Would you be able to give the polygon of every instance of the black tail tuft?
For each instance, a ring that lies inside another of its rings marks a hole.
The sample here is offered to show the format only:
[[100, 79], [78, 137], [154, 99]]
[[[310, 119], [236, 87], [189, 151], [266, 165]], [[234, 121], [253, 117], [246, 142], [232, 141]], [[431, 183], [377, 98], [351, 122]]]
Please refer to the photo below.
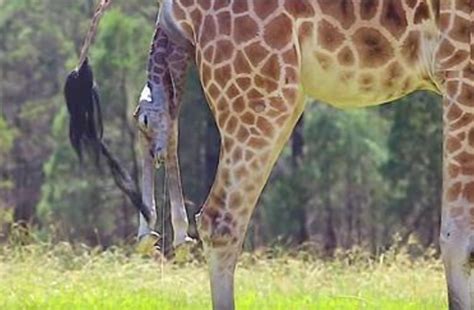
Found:
[[84, 148], [90, 152], [98, 163], [100, 155], [100, 143], [103, 133], [103, 128], [99, 97], [96, 87], [94, 85], [93, 72], [86, 59], [80, 67], [69, 74], [65, 83], [64, 92], [66, 102], [70, 117], [69, 137], [70, 141], [80, 160], [82, 161]]
[[98, 92], [94, 85], [93, 74], [91, 69], [86, 59], [79, 69], [71, 72], [68, 76], [65, 84], [64, 91], [66, 102], [70, 117], [69, 137], [70, 141], [80, 160], [82, 163], [84, 150], [94, 157], [98, 169], [101, 169], [99, 164], [100, 154], [104, 156], [114, 179], [117, 185], [129, 198], [133, 204], [143, 215], [148, 223], [151, 217], [150, 212], [142, 200], [140, 191], [128, 172], [121, 166], [118, 160], [108, 149], [102, 140], [103, 132], [102, 118]]

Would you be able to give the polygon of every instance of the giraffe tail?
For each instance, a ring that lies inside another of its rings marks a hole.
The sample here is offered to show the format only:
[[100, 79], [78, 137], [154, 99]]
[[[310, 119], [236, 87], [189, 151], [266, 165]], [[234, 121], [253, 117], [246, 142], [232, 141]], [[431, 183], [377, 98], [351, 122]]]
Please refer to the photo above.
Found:
[[103, 127], [99, 96], [98, 90], [94, 83], [94, 76], [87, 57], [88, 51], [96, 32], [101, 17], [110, 4], [112, 0], [101, 0], [93, 19], [82, 49], [78, 67], [70, 73], [67, 77], [64, 88], [64, 94], [66, 103], [70, 118], [69, 129], [69, 137], [71, 145], [77, 154], [80, 162], [83, 163], [84, 153], [89, 154], [94, 160], [96, 165], [100, 170], [100, 157], [104, 156], [116, 184], [128, 197], [136, 209], [143, 215], [148, 223], [152, 215], [142, 200], [140, 191], [136, 183], [125, 168], [124, 169], [118, 160], [110, 151], [106, 145], [102, 140], [103, 134]]
[[88, 61], [87, 55], [96, 35], [99, 23], [102, 17], [111, 4], [113, 0], [101, 0], [96, 9], [82, 47], [77, 68], [70, 73], [67, 78], [64, 89], [64, 93], [70, 117], [70, 124], [69, 133], [70, 141], [80, 160], [82, 163], [83, 148], [88, 147], [98, 163], [100, 152], [100, 143], [103, 133], [102, 120], [97, 89], [94, 83], [93, 73]]
[[93, 73], [86, 58], [80, 67], [69, 74], [66, 80], [64, 90], [64, 94], [70, 118], [69, 131], [69, 136], [70, 142], [82, 163], [83, 157], [83, 150], [86, 149], [90, 152], [98, 163], [100, 156], [100, 144], [102, 139], [103, 133], [102, 117], [101, 112], [98, 92], [93, 80]]
[[127, 170], [123, 168], [119, 161], [113, 154], [102, 140], [103, 134], [103, 127], [98, 90], [94, 84], [93, 73], [86, 57], [86, 59], [79, 68], [71, 72], [67, 78], [64, 89], [64, 93], [70, 118], [69, 131], [69, 137], [71, 145], [76, 152], [82, 164], [84, 151], [92, 156], [98, 168], [100, 168], [100, 157], [104, 156], [116, 184], [129, 199], [135, 207], [144, 217], [148, 222], [151, 216], [150, 212], [142, 200], [140, 190]]

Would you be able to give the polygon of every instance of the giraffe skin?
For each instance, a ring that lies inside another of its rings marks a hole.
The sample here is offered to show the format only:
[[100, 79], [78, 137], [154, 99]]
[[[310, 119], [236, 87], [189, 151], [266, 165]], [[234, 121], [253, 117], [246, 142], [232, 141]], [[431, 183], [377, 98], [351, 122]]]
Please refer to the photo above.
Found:
[[175, 249], [180, 245], [190, 240], [187, 233], [188, 223], [180, 176], [178, 154], [178, 115], [189, 62], [189, 53], [185, 45], [172, 44], [158, 22], [150, 49], [148, 67], [148, 81], [142, 92], [139, 103], [134, 114], [139, 129], [140, 143], [143, 155], [142, 172], [142, 199], [149, 208], [152, 215], [151, 221], [147, 224], [146, 220], [140, 214], [140, 221], [138, 233], [140, 252], [148, 252], [158, 240], [157, 235], [152, 233], [156, 220], [156, 205], [154, 191], [154, 168], [165, 162], [166, 175], [170, 198], [172, 227], [174, 232], [173, 237], [173, 245]]
[[377, 105], [397, 99], [417, 90], [431, 90], [443, 96], [444, 106], [443, 198], [440, 242], [448, 287], [450, 309], [474, 309], [469, 280], [471, 257], [474, 251], [474, 66], [473, 1], [467, 0], [231, 0], [163, 0], [160, 16], [165, 31], [176, 34], [192, 46], [191, 54], [199, 72], [201, 83], [221, 136], [221, 151], [215, 180], [198, 220], [200, 233], [209, 260], [213, 308], [218, 309], [235, 309], [233, 286], [235, 267], [251, 215], [272, 168], [305, 106], [305, 95], [338, 107], [359, 107]]

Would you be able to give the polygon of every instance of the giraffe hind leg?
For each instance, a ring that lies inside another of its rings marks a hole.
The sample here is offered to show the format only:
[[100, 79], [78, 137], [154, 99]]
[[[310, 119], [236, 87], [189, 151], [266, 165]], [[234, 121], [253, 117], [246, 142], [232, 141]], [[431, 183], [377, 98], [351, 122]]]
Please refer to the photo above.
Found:
[[474, 281], [473, 270], [474, 236], [474, 214], [472, 207], [474, 200], [474, 176], [471, 171], [474, 164], [474, 142], [472, 135], [474, 128], [472, 121], [474, 114], [470, 108], [473, 104], [474, 92], [474, 75], [472, 69], [468, 68], [464, 70], [446, 72], [446, 92], [443, 105], [444, 117], [443, 189], [444, 187], [440, 236], [440, 246], [445, 270], [448, 289], [449, 309], [474, 309]]
[[[226, 123], [222, 123], [221, 113], [227, 113], [226, 107], [221, 111], [215, 109], [221, 135], [221, 150], [218, 167], [214, 183], [198, 219], [199, 233], [203, 242], [209, 266], [211, 282], [211, 290], [214, 309], [234, 309], [233, 289], [235, 268], [250, 218], [259, 196], [281, 151], [292, 131], [303, 110], [304, 102], [297, 86], [281, 90], [288, 95], [289, 100], [282, 97], [261, 97], [255, 102], [269, 108], [260, 109], [251, 116], [247, 113], [230, 115]], [[235, 105], [235, 100], [226, 106], [231, 106]], [[252, 102], [248, 101], [246, 106], [252, 106]], [[278, 110], [270, 107], [278, 107]]]

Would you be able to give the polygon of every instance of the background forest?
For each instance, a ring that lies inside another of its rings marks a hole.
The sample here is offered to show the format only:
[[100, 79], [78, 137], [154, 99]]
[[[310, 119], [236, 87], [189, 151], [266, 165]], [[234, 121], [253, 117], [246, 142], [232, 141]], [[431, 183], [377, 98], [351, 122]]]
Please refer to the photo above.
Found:
[[[277, 164], [254, 215], [245, 246], [250, 250], [270, 246], [294, 247], [305, 245], [318, 252], [331, 254], [335, 249], [361, 247], [376, 254], [396, 242], [407, 243], [414, 240], [422, 247], [437, 246], [441, 192], [441, 106], [439, 97], [428, 93], [417, 93], [395, 103], [375, 108], [341, 111], [320, 103], [309, 104], [292, 138]], [[137, 214], [127, 199], [114, 184], [107, 168], [100, 171], [89, 165], [80, 166], [68, 140], [68, 117], [62, 93], [62, 85], [67, 74], [75, 65], [96, 1], [20, 0], [0, 0], [0, 240], [7, 242], [19, 223], [30, 227], [38, 238], [54, 242], [60, 240], [105, 246], [133, 241], [137, 225]], [[102, 99], [106, 141], [134, 177], [139, 181], [139, 156], [135, 130], [131, 116], [144, 81], [147, 55], [157, 9], [153, 0], [116, 0], [112, 10], [104, 16], [91, 57]], [[219, 137], [200, 88], [196, 73], [191, 71], [181, 115], [180, 155], [185, 194], [190, 214], [196, 212], [206, 196], [213, 179], [219, 148]], [[158, 186], [157, 193], [162, 198], [162, 189]]]

